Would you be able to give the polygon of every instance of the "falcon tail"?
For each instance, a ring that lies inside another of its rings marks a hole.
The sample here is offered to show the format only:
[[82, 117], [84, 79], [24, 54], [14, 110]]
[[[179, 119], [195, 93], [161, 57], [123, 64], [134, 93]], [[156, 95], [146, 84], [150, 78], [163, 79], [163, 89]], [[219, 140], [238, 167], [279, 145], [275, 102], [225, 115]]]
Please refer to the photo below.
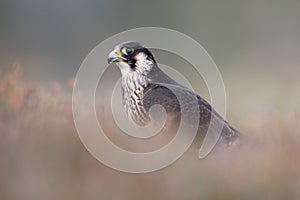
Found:
[[231, 146], [239, 146], [241, 144], [244, 137], [244, 135], [236, 129], [230, 125], [229, 124], [227, 121], [224, 125], [221, 135], [221, 136], [220, 140], [226, 144], [226, 146], [230, 147]]

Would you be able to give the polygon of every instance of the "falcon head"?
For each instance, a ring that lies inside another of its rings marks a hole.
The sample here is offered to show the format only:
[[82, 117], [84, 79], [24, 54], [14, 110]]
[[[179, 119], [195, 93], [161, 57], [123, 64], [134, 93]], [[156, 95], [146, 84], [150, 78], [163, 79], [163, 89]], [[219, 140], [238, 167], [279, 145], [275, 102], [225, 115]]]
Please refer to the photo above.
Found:
[[131, 42], [125, 42], [120, 44], [115, 47], [113, 51], [109, 54], [108, 58], [108, 62], [109, 64], [115, 62], [118, 66], [120, 69], [123, 76], [125, 76], [133, 73], [137, 73], [141, 75], [147, 75], [156, 64], [156, 62], [153, 56], [149, 50], [144, 46], [137, 42], [133, 42], [129, 41]]

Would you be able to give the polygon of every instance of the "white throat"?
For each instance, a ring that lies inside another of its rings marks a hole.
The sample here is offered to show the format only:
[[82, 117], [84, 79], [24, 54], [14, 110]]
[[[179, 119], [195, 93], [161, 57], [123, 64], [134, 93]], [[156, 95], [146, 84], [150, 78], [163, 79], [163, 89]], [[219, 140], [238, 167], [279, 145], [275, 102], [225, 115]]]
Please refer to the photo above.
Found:
[[154, 66], [154, 64], [152, 61], [147, 59], [147, 55], [143, 53], [140, 53], [135, 56], [136, 61], [135, 65], [137, 66], [133, 69], [127, 63], [122, 61], [117, 63], [117, 64], [120, 69], [122, 76], [122, 89], [126, 92], [130, 92], [135, 91], [137, 90], [139, 86], [146, 87], [150, 80], [146, 77]]
[[131, 117], [136, 123], [140, 124], [146, 124], [150, 121], [144, 110], [142, 116], [137, 116], [136, 113], [132, 113], [132, 107], [137, 106], [132, 102], [142, 102], [144, 89], [148, 86], [149, 80], [147, 76], [151, 70], [154, 64], [152, 61], [148, 60], [146, 55], [142, 53], [136, 55], [136, 66], [133, 70], [126, 62], [118, 62], [117, 64], [120, 69], [122, 76], [122, 91], [123, 103], [125, 107], [127, 115]]

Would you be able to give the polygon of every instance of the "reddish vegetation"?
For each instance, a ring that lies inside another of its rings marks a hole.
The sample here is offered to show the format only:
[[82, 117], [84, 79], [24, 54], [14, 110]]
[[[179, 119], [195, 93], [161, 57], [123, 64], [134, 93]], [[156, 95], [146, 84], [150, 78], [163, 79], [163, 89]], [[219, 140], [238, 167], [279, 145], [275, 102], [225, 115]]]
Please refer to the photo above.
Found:
[[21, 80], [22, 68], [18, 67], [8, 73], [0, 75], [0, 199], [160, 199], [299, 199], [300, 175], [298, 171], [300, 164], [300, 158], [298, 154], [300, 150], [300, 136], [299, 113], [293, 112], [286, 114], [275, 112], [270, 114], [260, 115], [254, 114], [237, 126], [242, 128], [243, 132], [247, 132], [250, 142], [238, 149], [226, 150], [217, 150], [204, 160], [197, 160], [197, 152], [190, 151], [186, 154], [173, 165], [157, 172], [140, 175], [125, 174], [109, 169], [93, 158], [82, 145], [76, 132], [72, 116], [71, 103], [71, 92], [75, 79], [71, 79], [66, 82], [67, 91], [63, 91], [60, 84], [52, 82], [47, 89], [43, 88], [37, 83], [26, 83]]

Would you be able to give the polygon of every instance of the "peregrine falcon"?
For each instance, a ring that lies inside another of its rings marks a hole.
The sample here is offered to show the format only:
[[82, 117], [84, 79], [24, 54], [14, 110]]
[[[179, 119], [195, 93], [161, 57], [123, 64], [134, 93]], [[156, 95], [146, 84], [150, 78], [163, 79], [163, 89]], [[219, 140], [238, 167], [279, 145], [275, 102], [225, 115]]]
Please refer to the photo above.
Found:
[[[149, 111], [152, 105], [159, 104], [163, 106], [168, 115], [172, 115], [172, 119], [181, 119], [180, 116], [184, 115], [184, 118], [191, 122], [197, 118], [198, 125], [198, 134], [205, 135], [213, 117], [219, 120], [223, 123], [220, 139], [226, 146], [230, 146], [238, 141], [241, 134], [219, 115], [211, 106], [208, 102], [188, 88], [179, 84], [162, 71], [158, 66], [157, 63], [152, 54], [146, 47], [139, 43], [130, 41], [122, 43], [116, 46], [113, 51], [108, 55], [108, 64], [115, 62], [120, 69], [122, 77], [121, 83], [123, 102], [127, 114], [137, 125], [144, 126], [150, 123]], [[190, 109], [193, 106], [189, 106], [195, 97], [199, 109], [198, 113]], [[174, 91], [184, 97], [184, 106], [180, 104]]]

